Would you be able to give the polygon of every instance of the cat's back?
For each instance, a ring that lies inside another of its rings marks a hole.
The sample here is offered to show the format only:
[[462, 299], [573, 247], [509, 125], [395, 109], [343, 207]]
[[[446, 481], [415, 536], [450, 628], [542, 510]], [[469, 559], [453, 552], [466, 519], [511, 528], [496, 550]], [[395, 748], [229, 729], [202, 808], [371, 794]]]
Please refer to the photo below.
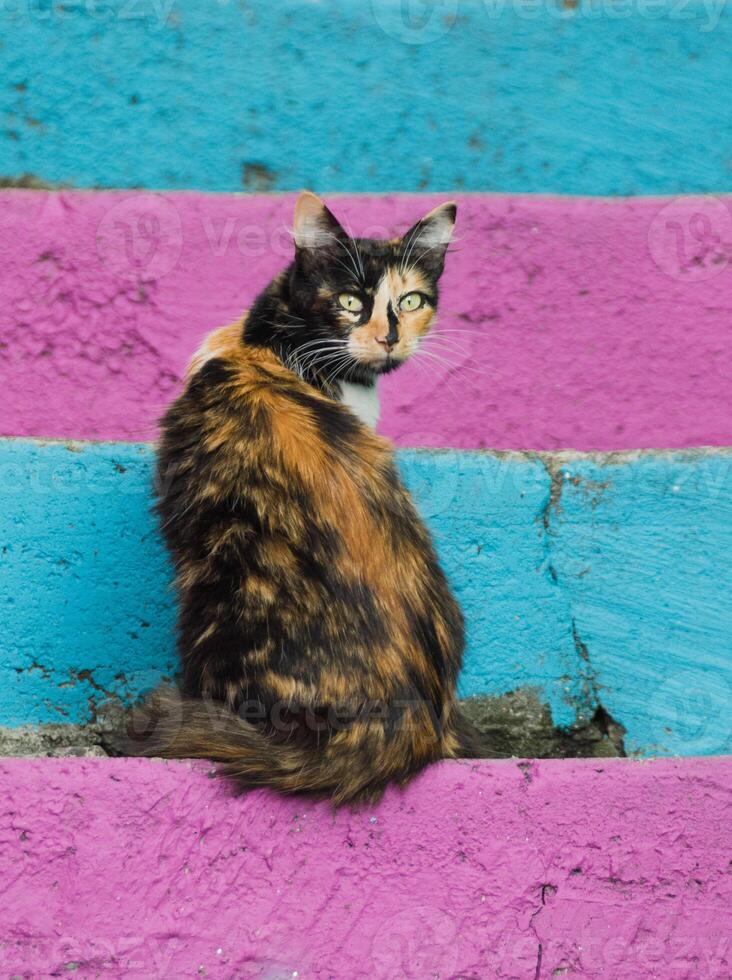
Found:
[[280, 449], [292, 463], [327, 463], [331, 465], [346, 462], [349, 470], [390, 464], [393, 456], [391, 444], [377, 435], [347, 406], [337, 402], [301, 379], [269, 349], [243, 342], [246, 313], [243, 318], [210, 333], [191, 359], [186, 372], [184, 391], [163, 420], [164, 433], [174, 417], [183, 415], [209, 432], [208, 447], [227, 443], [227, 451], [243, 447], [232, 440], [234, 427], [261, 430], [268, 451]]
[[391, 444], [364, 425], [353, 412], [303, 381], [268, 349], [243, 342], [244, 319], [214, 331], [194, 355], [187, 370], [184, 390], [162, 419], [158, 456], [159, 474], [175, 473], [181, 492], [203, 504], [215, 506], [233, 497], [240, 498], [244, 488], [260, 510], [277, 508], [277, 502], [287, 500], [290, 510], [299, 499], [301, 505], [310, 504], [320, 519], [331, 519], [334, 526], [372, 530], [378, 510], [413, 521], [413, 509], [397, 477]]
[[[290, 691], [292, 672], [317, 678], [325, 701], [347, 695], [331, 665], [348, 662], [351, 687], [366, 697], [386, 698], [393, 685], [417, 685], [422, 694], [439, 700], [438, 687], [455, 674], [462, 647], [462, 620], [439, 567], [428, 534], [398, 476], [391, 444], [371, 431], [351, 411], [304, 382], [267, 349], [243, 343], [241, 323], [216, 331], [192, 360], [183, 392], [164, 417], [158, 458], [161, 487], [158, 505], [164, 534], [175, 558], [184, 611], [181, 649], [196, 687], [209, 667], [207, 642], [197, 643], [201, 623], [217, 620], [227, 608], [236, 621], [230, 628], [237, 636], [245, 623], [248, 638], [276, 628], [285, 636], [289, 659], [287, 676], [274, 687], [278, 696]], [[314, 637], [312, 646], [296, 637]]]

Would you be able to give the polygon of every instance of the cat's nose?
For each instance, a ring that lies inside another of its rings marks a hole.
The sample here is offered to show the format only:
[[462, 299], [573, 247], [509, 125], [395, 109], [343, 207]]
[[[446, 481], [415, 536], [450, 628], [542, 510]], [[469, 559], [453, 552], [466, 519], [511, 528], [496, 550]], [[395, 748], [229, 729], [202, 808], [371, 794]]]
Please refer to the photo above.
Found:
[[381, 329], [376, 337], [376, 341], [388, 354], [399, 340], [398, 323], [398, 319], [389, 303], [387, 310], [386, 324], [379, 324]]

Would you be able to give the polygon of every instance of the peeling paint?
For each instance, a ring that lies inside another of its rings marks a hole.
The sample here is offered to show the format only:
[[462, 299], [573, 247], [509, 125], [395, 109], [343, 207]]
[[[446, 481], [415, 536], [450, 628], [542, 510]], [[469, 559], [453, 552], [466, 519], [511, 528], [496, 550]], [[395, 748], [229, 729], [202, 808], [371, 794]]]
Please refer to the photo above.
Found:
[[626, 756], [623, 727], [599, 703], [589, 719], [567, 727], [558, 726], [554, 723], [549, 706], [542, 702], [540, 692], [534, 689], [525, 689], [492, 697], [476, 697], [461, 701], [461, 709], [483, 735], [483, 747], [492, 758], [601, 758]]

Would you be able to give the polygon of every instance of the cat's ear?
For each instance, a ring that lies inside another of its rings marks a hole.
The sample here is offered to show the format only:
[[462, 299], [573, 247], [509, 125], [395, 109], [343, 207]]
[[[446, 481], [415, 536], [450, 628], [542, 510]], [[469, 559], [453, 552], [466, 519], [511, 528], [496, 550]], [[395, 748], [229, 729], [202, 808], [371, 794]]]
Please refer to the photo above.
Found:
[[298, 250], [305, 250], [325, 248], [333, 245], [335, 240], [348, 237], [338, 221], [322, 201], [313, 193], [306, 191], [300, 194], [296, 204], [294, 214], [293, 231], [295, 243]]
[[442, 272], [445, 254], [452, 238], [456, 218], [457, 206], [454, 202], [446, 202], [436, 207], [416, 223], [402, 238], [405, 256], [408, 261], [421, 262], [429, 266], [438, 276]]

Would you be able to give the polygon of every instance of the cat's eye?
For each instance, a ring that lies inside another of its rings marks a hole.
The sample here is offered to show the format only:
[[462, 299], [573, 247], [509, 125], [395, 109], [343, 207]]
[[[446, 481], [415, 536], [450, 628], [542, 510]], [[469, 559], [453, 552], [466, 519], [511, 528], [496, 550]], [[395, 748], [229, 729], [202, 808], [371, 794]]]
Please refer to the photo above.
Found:
[[400, 311], [411, 312], [420, 309], [424, 304], [424, 298], [419, 292], [412, 292], [405, 295], [400, 299], [399, 306]]
[[350, 293], [343, 293], [338, 296], [338, 301], [341, 308], [351, 313], [360, 313], [363, 309], [363, 304], [359, 297]]

